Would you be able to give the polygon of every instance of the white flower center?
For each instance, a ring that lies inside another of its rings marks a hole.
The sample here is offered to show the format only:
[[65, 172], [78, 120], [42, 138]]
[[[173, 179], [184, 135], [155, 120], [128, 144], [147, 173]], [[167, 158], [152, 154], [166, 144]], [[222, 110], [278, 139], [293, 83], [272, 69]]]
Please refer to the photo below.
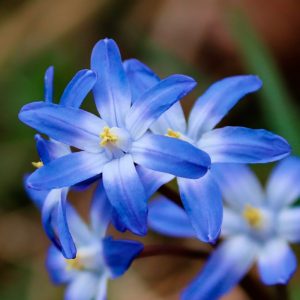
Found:
[[167, 132], [165, 135], [169, 137], [176, 138], [180, 139], [181, 137], [181, 133], [177, 131], [172, 130], [172, 129], [169, 128], [168, 127]]
[[99, 136], [100, 136], [101, 139], [100, 146], [105, 147], [108, 143], [115, 144], [118, 140], [118, 136], [113, 133], [112, 132], [110, 127], [105, 126]]
[[263, 221], [263, 215], [261, 211], [259, 209], [248, 204], [247, 204], [244, 209], [243, 214], [244, 219], [246, 220], [251, 227], [255, 229], [259, 229], [262, 227]]
[[99, 143], [100, 147], [104, 147], [108, 152], [112, 154], [116, 157], [120, 157], [126, 153], [130, 150], [132, 144], [132, 140], [130, 135], [128, 131], [122, 128], [116, 127], [109, 127], [105, 126], [102, 131], [99, 135], [100, 139]]
[[65, 267], [66, 270], [74, 270], [78, 271], [87, 270], [102, 271], [105, 266], [103, 260], [103, 256], [101, 248], [99, 244], [94, 244], [89, 246], [80, 248], [77, 252], [77, 254], [76, 258], [72, 259], [65, 259], [66, 264]]

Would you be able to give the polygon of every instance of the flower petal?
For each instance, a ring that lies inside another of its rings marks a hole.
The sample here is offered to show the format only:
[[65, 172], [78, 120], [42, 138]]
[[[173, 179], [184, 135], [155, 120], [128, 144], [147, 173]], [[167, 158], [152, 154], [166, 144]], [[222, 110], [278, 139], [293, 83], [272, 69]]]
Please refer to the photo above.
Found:
[[54, 224], [53, 225], [57, 224], [57, 234], [61, 245], [61, 249], [62, 253], [66, 258], [70, 259], [74, 259], [76, 256], [77, 251], [76, 246], [73, 240], [73, 238], [69, 229], [66, 211], [67, 207], [66, 200], [67, 202], [66, 196], [67, 198], [67, 189], [63, 189], [62, 194], [60, 201], [58, 201], [56, 211], [56, 219]]
[[38, 190], [28, 187], [27, 181], [28, 175], [25, 175], [24, 179], [23, 180], [23, 185], [26, 192], [26, 193], [32, 202], [40, 209], [42, 208], [45, 200], [49, 192], [49, 190]]
[[114, 240], [110, 237], [108, 237], [103, 240], [104, 259], [110, 270], [113, 278], [119, 277], [125, 273], [130, 266], [135, 257], [142, 251], [144, 247], [142, 243], [136, 241], [120, 240]]
[[110, 203], [106, 195], [103, 184], [102, 179], [100, 179], [97, 186], [95, 191], [94, 191], [90, 213], [91, 226], [93, 231], [96, 236], [100, 237], [104, 237], [107, 228], [111, 219], [112, 212], [112, 208]]
[[119, 219], [129, 230], [138, 235], [145, 235], [147, 231], [147, 199], [143, 185], [137, 173], [131, 155], [126, 155], [119, 159], [115, 159], [105, 165], [103, 172], [103, 182], [106, 193], [109, 200], [116, 211], [118, 213]]
[[72, 281], [67, 287], [65, 294], [65, 300], [88, 300], [95, 299], [97, 293], [99, 281], [99, 278], [95, 273], [86, 271], [84, 272], [80, 272]]
[[215, 129], [206, 133], [202, 136], [198, 143], [199, 148], [208, 153], [211, 157], [212, 163], [263, 163], [275, 161], [281, 159], [289, 154], [291, 150], [290, 146], [285, 139], [268, 131], [261, 129], [257, 130], [241, 127], [223, 127], [225, 128]]
[[226, 78], [215, 83], [197, 100], [191, 112], [189, 120], [189, 127], [188, 131], [191, 138], [196, 140], [199, 139], [202, 134], [212, 129], [229, 111], [239, 100], [247, 94], [255, 91], [262, 87], [262, 81], [256, 76], [248, 75], [246, 76], [235, 76]]
[[158, 84], [148, 90], [137, 99], [132, 106], [126, 118], [126, 127], [136, 139], [141, 137], [145, 133], [152, 123], [156, 120], [175, 103], [178, 101], [193, 89], [196, 84], [192, 78], [182, 75], [173, 75], [161, 81]]
[[94, 46], [91, 57], [91, 68], [97, 75], [97, 81], [93, 89], [94, 96], [96, 105], [103, 119], [106, 120], [110, 127], [114, 126], [123, 127], [124, 123], [125, 117], [130, 108], [131, 102], [131, 96], [126, 74], [124, 70], [119, 50], [117, 44], [111, 39], [101, 40]]
[[51, 246], [48, 251], [47, 255], [46, 264], [47, 269], [51, 279], [54, 284], [61, 284], [66, 283], [72, 280], [76, 274], [76, 273], [69, 270], [68, 271], [66, 261], [65, 259], [61, 253], [56, 247], [52, 246]]
[[49, 193], [45, 200], [42, 210], [42, 222], [46, 233], [49, 238], [53, 243], [62, 253], [65, 258], [72, 259], [76, 257], [76, 248], [68, 226], [66, 215], [66, 205], [67, 189], [52, 189]]
[[[124, 62], [124, 67], [128, 77], [132, 95], [133, 99], [133, 103], [145, 92], [149, 89], [153, 87], [160, 82], [160, 78], [148, 67], [141, 62], [135, 59], [129, 59]], [[186, 123], [182, 108], [179, 102], [176, 102], [173, 106], [160, 116], [156, 122], [151, 125], [151, 129], [154, 133], [159, 134], [165, 134], [168, 128], [185, 134], [186, 128]]]
[[96, 295], [95, 300], [107, 300], [107, 294], [108, 276], [103, 274], [99, 280]]
[[248, 234], [249, 232], [249, 227], [245, 220], [242, 216], [241, 214], [234, 210], [224, 207], [223, 210], [223, 220], [221, 232], [222, 237], [226, 237], [235, 236], [239, 234]]
[[178, 178], [178, 182], [180, 194], [185, 210], [196, 233], [198, 238], [203, 241], [206, 242], [214, 243], [218, 237], [220, 233], [222, 221], [223, 213], [222, 196], [217, 184], [213, 179], [210, 172], [207, 172], [205, 176], [195, 180], [180, 178]]
[[262, 250], [259, 255], [258, 262], [258, 266], [260, 275], [263, 282], [268, 285], [279, 284], [286, 284], [295, 271], [297, 266], [296, 258], [293, 252], [286, 242], [280, 239], [274, 239], [266, 244]]
[[292, 243], [299, 243], [300, 241], [300, 208], [298, 207], [293, 207], [291, 208], [287, 208], [282, 210], [279, 215], [278, 222], [278, 230], [279, 234], [287, 240]]
[[257, 251], [256, 245], [246, 238], [242, 236], [239, 236], [225, 241], [213, 252], [203, 269], [193, 282], [184, 291], [182, 295], [182, 300], [216, 300], [231, 290], [242, 278], [248, 271], [254, 262]]
[[44, 139], [41, 135], [37, 134], [35, 136], [37, 150], [40, 158], [43, 163], [43, 164], [47, 164], [51, 161], [55, 159], [66, 155], [71, 153], [70, 147], [62, 143], [58, 142], [54, 140], [48, 140]]
[[29, 126], [39, 131], [60, 142], [91, 152], [97, 153], [103, 151], [103, 148], [99, 146], [99, 133], [102, 132], [103, 127], [106, 125], [104, 121], [92, 114], [80, 109], [70, 108], [64, 107], [60, 105], [44, 103], [45, 102], [34, 102], [24, 106], [20, 112], [19, 115], [20, 120]]
[[167, 133], [168, 129], [178, 132], [182, 134], [185, 134], [186, 130], [186, 122], [185, 118], [181, 104], [177, 102], [157, 119], [151, 126], [150, 128], [153, 133], [165, 135]]
[[57, 204], [61, 197], [61, 189], [54, 189], [49, 192], [49, 194], [45, 200], [44, 204], [42, 208], [42, 221], [43, 227], [48, 237], [59, 251], [62, 251], [61, 245], [59, 239], [57, 238], [55, 225], [54, 227], [53, 224], [53, 218], [54, 220], [53, 215], [57, 214], [55, 211], [56, 207], [57, 209]]
[[177, 139], [159, 135], [148, 134], [143, 137], [132, 144], [132, 153], [134, 161], [142, 166], [156, 171], [169, 173], [178, 176], [189, 178], [198, 178], [206, 173], [207, 169], [210, 165], [210, 159], [207, 154], [188, 143], [184, 141]]
[[29, 176], [27, 183], [30, 187], [37, 189], [50, 189], [71, 186], [77, 183], [81, 182], [101, 173], [104, 166], [109, 160], [104, 153], [94, 154], [82, 151], [80, 152], [72, 153], [63, 157], [57, 159], [42, 167], [38, 169]]
[[115, 209], [113, 207], [112, 212], [112, 217], [111, 221], [113, 225], [117, 230], [121, 232], [125, 232], [127, 229], [125, 225], [123, 223], [120, 217]]
[[65, 89], [61, 97], [60, 101], [60, 105], [62, 105], [68, 107], [79, 108], [87, 95], [91, 90], [95, 84], [96, 80], [96, 75], [93, 71], [85, 69], [76, 73], [76, 74], [69, 83]]
[[265, 196], [264, 192], [260, 183], [255, 175], [248, 166], [240, 164], [212, 164], [212, 173], [218, 184], [221, 190], [226, 202], [232, 207], [238, 210], [243, 210], [246, 204], [250, 204], [254, 206], [259, 206], [263, 204], [265, 200]]
[[267, 198], [269, 202], [273, 207], [277, 209], [290, 204], [297, 200], [300, 195], [300, 158], [292, 156], [287, 158], [279, 163], [274, 169], [271, 175], [267, 184], [266, 190], [267, 194]]
[[68, 203], [66, 212], [69, 228], [71, 233], [74, 241], [77, 247], [78, 248], [83, 247], [83, 248], [95, 243], [96, 239], [98, 243], [98, 239], [93, 233], [88, 226], [79, 215], [75, 209], [69, 204]]
[[51, 66], [46, 70], [44, 78], [44, 98], [45, 102], [49, 102], [49, 103], [53, 102], [53, 84], [54, 72], [54, 68], [55, 67]]
[[157, 232], [168, 236], [175, 237], [190, 237], [192, 238], [196, 236], [195, 230], [193, 228], [189, 220], [187, 215], [183, 209], [170, 200], [162, 196], [160, 196], [151, 202], [149, 207], [148, 224], [151, 229]]
[[147, 197], [148, 198], [152, 196], [160, 187], [170, 181], [174, 178], [174, 176], [166, 173], [159, 172], [137, 165], [136, 168], [138, 174], [140, 178], [143, 183]]
[[128, 78], [129, 84], [131, 90], [132, 100], [133, 104], [145, 91], [159, 83], [160, 79], [150, 68], [138, 60], [136, 59], [128, 59], [123, 62], [123, 65]]

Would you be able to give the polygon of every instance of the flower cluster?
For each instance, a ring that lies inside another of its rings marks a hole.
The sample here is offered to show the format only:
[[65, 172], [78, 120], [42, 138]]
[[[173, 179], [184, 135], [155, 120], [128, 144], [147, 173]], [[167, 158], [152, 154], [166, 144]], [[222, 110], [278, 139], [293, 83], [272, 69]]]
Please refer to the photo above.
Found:
[[[47, 260], [47, 266], [53, 282], [67, 285], [66, 299], [76, 300], [106, 299], [106, 280], [123, 274], [130, 265], [133, 259], [143, 251], [143, 245], [138, 241], [117, 240], [105, 235], [109, 223], [122, 232], [128, 230], [139, 236], [147, 235], [148, 226], [154, 230], [171, 236], [196, 237], [204, 242], [215, 243], [221, 234], [224, 241], [211, 256], [203, 271], [182, 295], [183, 299], [217, 299], [235, 285], [257, 258], [262, 279], [267, 285], [287, 281], [295, 269], [296, 261], [286, 241], [299, 241], [298, 208], [286, 208], [300, 195], [300, 190], [295, 182], [300, 176], [299, 160], [295, 158], [284, 159], [273, 173], [265, 195], [256, 180], [244, 164], [270, 162], [282, 159], [290, 154], [290, 146], [283, 138], [268, 131], [238, 127], [214, 128], [234, 105], [247, 94], [257, 91], [262, 85], [259, 78], [251, 75], [229, 77], [215, 83], [196, 101], [186, 122], [179, 100], [193, 90], [197, 83], [190, 77], [177, 74], [161, 79], [147, 66], [135, 59], [122, 61], [118, 47], [112, 39], [104, 39], [97, 43], [92, 52], [90, 70], [80, 70], [66, 87], [58, 103], [53, 102], [53, 66], [46, 71], [44, 100], [24, 105], [18, 116], [22, 122], [38, 131], [35, 137], [40, 161], [32, 163], [37, 169], [25, 178], [26, 191], [40, 210], [45, 231], [52, 243]], [[84, 223], [68, 199], [69, 191], [91, 188], [91, 184], [96, 185], [90, 210], [90, 225]], [[183, 208], [176, 205], [165, 198], [160, 198], [151, 203], [148, 217], [148, 200], [159, 188], [176, 177]], [[79, 108], [86, 97], [92, 91], [99, 116]]]
[[[228, 164], [217, 164], [212, 168], [212, 172], [215, 176], [225, 198], [224, 217], [221, 235], [224, 239], [210, 257], [204, 268], [196, 278], [184, 292], [182, 299], [187, 300], [202, 300], [217, 299], [236, 285], [239, 281], [249, 270], [256, 260], [258, 264], [258, 268], [261, 279], [266, 285], [286, 284], [296, 269], [296, 258], [288, 243], [293, 242], [300, 242], [300, 208], [291, 206], [300, 196], [299, 182], [300, 178], [300, 159], [296, 157], [289, 157], [280, 162], [274, 170], [267, 184], [266, 191], [263, 190], [257, 179], [248, 167], [244, 165]], [[159, 197], [152, 201], [149, 216], [149, 226], [158, 232], [174, 237], [198, 237], [185, 211], [165, 197]]]

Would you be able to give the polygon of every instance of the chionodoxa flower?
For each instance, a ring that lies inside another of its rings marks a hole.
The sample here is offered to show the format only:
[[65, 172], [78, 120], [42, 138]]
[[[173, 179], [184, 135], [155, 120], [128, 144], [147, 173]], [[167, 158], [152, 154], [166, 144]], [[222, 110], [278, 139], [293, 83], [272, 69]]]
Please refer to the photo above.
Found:
[[70, 259], [66, 259], [56, 247], [51, 246], [49, 250], [46, 265], [51, 278], [54, 283], [67, 285], [65, 296], [65, 300], [74, 300], [78, 299], [83, 300], [105, 300], [107, 291], [107, 281], [120, 276], [127, 270], [135, 257], [143, 250], [143, 246], [140, 242], [125, 240], [116, 240], [110, 237], [105, 237], [107, 227], [111, 217], [111, 207], [107, 199], [101, 181], [97, 187], [90, 211], [90, 225], [85, 224], [72, 206], [69, 203], [66, 208], [66, 213], [70, 231], [77, 249], [77, 254], [76, 258]]
[[[151, 125], [150, 130], [157, 135], [166, 135], [178, 140], [186, 141], [208, 154], [213, 165], [217, 163], [265, 163], [281, 159], [290, 154], [290, 147], [286, 140], [281, 137], [263, 129], [256, 130], [243, 127], [226, 127], [214, 129], [215, 127], [236, 103], [246, 95], [261, 89], [262, 83], [258, 76], [248, 75], [225, 78], [211, 85], [205, 93], [197, 99], [191, 111], [187, 123], [179, 102], [176, 103], [155, 122]], [[180, 194], [183, 204], [199, 239], [203, 241], [212, 243], [218, 238], [221, 228], [223, 208], [221, 192], [214, 174], [208, 170], [207, 174], [197, 179], [177, 177]], [[145, 65], [135, 59], [125, 60], [125, 67], [134, 99], [139, 98], [145, 91], [160, 82], [159, 77]], [[173, 179], [172, 175], [169, 180]]]
[[[296, 269], [297, 264], [295, 255], [290, 247], [288, 242], [300, 242], [300, 208], [291, 206], [300, 197], [300, 159], [296, 157], [289, 157], [278, 164], [272, 173], [264, 191], [256, 178], [247, 166], [234, 164], [215, 164], [212, 169], [224, 196], [225, 206], [221, 235], [224, 239], [211, 256], [200, 273], [181, 295], [183, 300], [209, 300], [218, 299], [236, 285], [256, 261], [261, 279], [266, 285], [281, 284], [286, 284]], [[167, 235], [181, 237], [195, 237], [196, 235], [186, 214], [180, 207], [165, 198], [159, 198], [151, 204], [149, 215], [149, 224], [154, 230]]]
[[[59, 104], [55, 104], [48, 101], [35, 102], [25, 105], [19, 113], [20, 120], [31, 127], [55, 140], [79, 150], [58, 158], [43, 166], [30, 175], [27, 180], [27, 186], [39, 190], [56, 189], [73, 186], [102, 174], [104, 187], [108, 198], [113, 207], [120, 225], [139, 235], [145, 235], [147, 230], [147, 200], [149, 196], [149, 190], [144, 185], [141, 177], [147, 177], [152, 169], [153, 178], [157, 177], [156, 171], [188, 178], [198, 178], [204, 175], [210, 165], [210, 157], [205, 153], [185, 141], [151, 133], [147, 130], [155, 120], [170, 107], [194, 88], [196, 84], [192, 78], [182, 75], [173, 75], [162, 80], [149, 89], [133, 102], [130, 88], [117, 45], [113, 40], [105, 39], [98, 42], [93, 49], [91, 60], [91, 72], [78, 84], [74, 80], [66, 89]], [[78, 108], [91, 88], [93, 90], [94, 98], [101, 118], [82, 109]], [[70, 105], [65, 99], [69, 99], [77, 103], [75, 107]]]

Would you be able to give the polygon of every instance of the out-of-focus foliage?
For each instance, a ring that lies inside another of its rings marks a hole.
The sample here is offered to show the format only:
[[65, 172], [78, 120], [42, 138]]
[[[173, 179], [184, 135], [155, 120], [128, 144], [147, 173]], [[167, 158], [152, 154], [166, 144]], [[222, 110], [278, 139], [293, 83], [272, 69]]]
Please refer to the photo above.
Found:
[[235, 10], [231, 15], [231, 27], [241, 51], [241, 53], [246, 69], [250, 72], [259, 75], [264, 83], [264, 87], [261, 93], [261, 101], [259, 101], [264, 117], [272, 130], [276, 131], [283, 136], [288, 139], [293, 148], [295, 153], [300, 153], [300, 146], [299, 133], [300, 129], [299, 114], [298, 108], [292, 101], [290, 93], [287, 88], [285, 81], [279, 70], [273, 57], [269, 50], [261, 40], [259, 36], [251, 26], [245, 14]]
[[[37, 160], [33, 139], [34, 132], [19, 122], [17, 116], [19, 109], [27, 102], [43, 99], [43, 73], [49, 65], [55, 65], [55, 94], [57, 99], [66, 84], [77, 70], [88, 67], [91, 47], [99, 39], [108, 36], [117, 40], [124, 58], [135, 57], [144, 61], [163, 77], [171, 73], [185, 73], [195, 77], [200, 86], [185, 101], [184, 105], [187, 112], [192, 100], [214, 80], [234, 74], [255, 73], [261, 76], [264, 82], [264, 89], [256, 96], [249, 96], [230, 113], [223, 124], [240, 125], [256, 128], [267, 128], [289, 139], [297, 154], [300, 154], [299, 105], [300, 85], [298, 72], [300, 62], [294, 51], [299, 50], [300, 38], [296, 31], [300, 24], [299, 16], [300, 2], [291, 0], [246, 1], [176, 0], [151, 1], [65, 0], [44, 1], [40, 0], [12, 1], [5, 0], [0, 2], [0, 64], [1, 130], [0, 167], [0, 300], [25, 299], [36, 300], [61, 299], [61, 289], [52, 287], [45, 270], [43, 262], [48, 243], [42, 231], [38, 212], [29, 201], [22, 188], [23, 174], [32, 171], [31, 161]], [[160, 257], [137, 261], [126, 275], [110, 284], [111, 299], [117, 300], [138, 299], [177, 299], [180, 290], [199, 270], [201, 262]], [[73, 194], [72, 201], [85, 213], [90, 195], [81, 192]], [[299, 276], [297, 273], [289, 288], [293, 299], [300, 299]], [[145, 241], [150, 244], [172, 242], [151, 233]], [[260, 178], [266, 178], [271, 166], [255, 166]], [[237, 289], [226, 299], [245, 299], [241, 290]], [[195, 241], [179, 241], [193, 247]]]

